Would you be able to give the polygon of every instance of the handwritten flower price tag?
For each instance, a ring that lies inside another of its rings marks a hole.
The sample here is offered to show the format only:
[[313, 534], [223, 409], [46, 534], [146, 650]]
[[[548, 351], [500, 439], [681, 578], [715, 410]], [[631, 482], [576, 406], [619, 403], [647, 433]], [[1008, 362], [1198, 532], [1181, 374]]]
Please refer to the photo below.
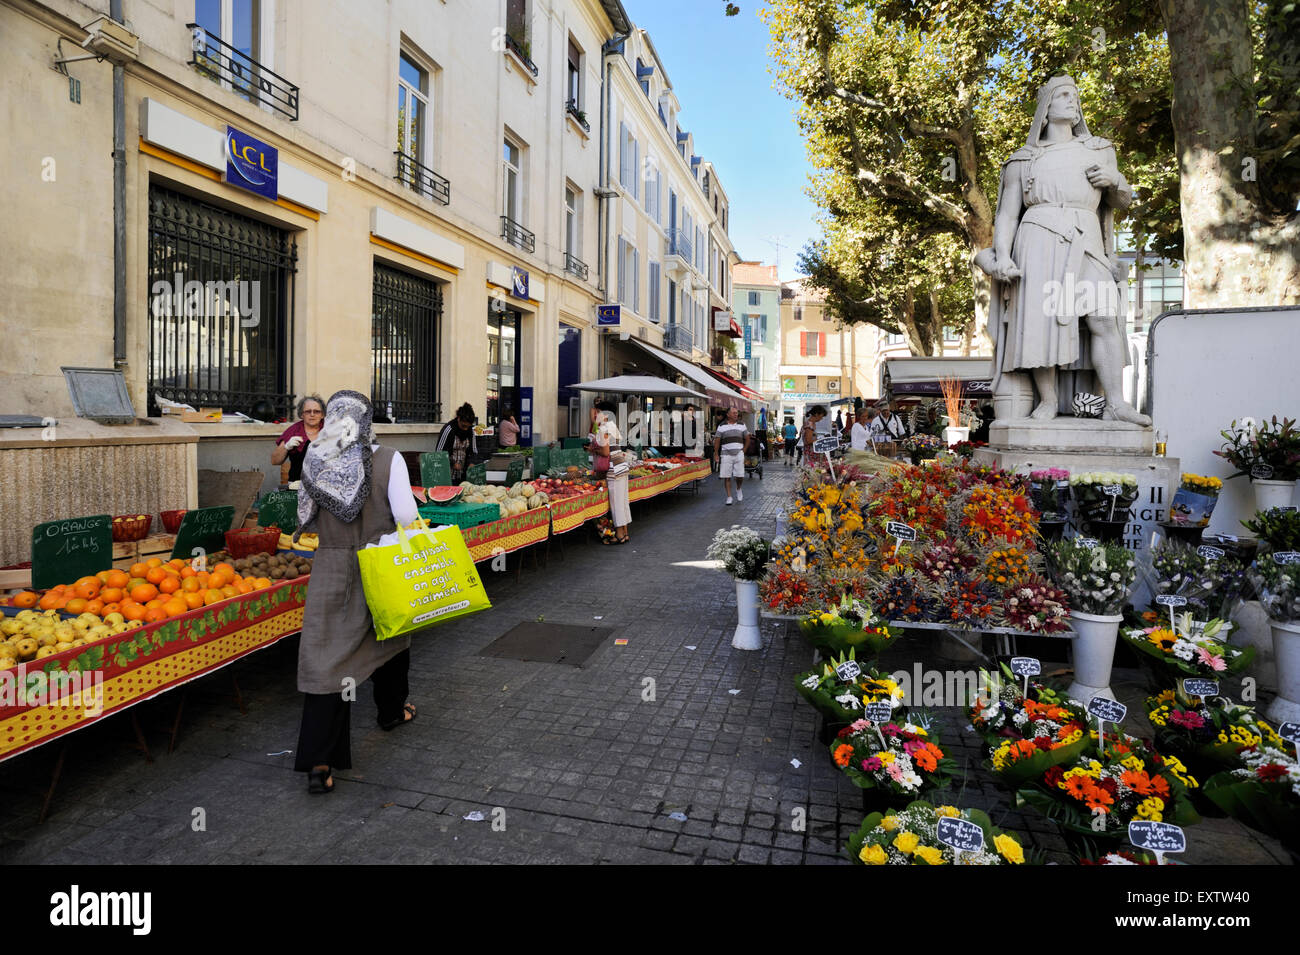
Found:
[[1009, 668], [1013, 674], [1024, 678], [1023, 694], [1027, 696], [1029, 677], [1041, 674], [1041, 663], [1039, 659], [1032, 657], [1023, 657], [1017, 656], [1010, 659]]
[[1283, 722], [1278, 726], [1277, 735], [1300, 748], [1300, 723], [1294, 722]]
[[1130, 843], [1135, 847], [1153, 852], [1159, 865], [1165, 864], [1163, 857], [1166, 852], [1182, 853], [1186, 848], [1185, 835], [1181, 827], [1168, 823], [1146, 820], [1134, 820], [1129, 822], [1128, 833]]
[[835, 671], [841, 682], [849, 683], [855, 680], [861, 673], [861, 669], [858, 663], [853, 660], [847, 660], [835, 667]]
[[1292, 551], [1285, 551], [1283, 552], [1276, 552], [1272, 555], [1274, 562], [1279, 565], [1284, 565], [1300, 563], [1300, 552]]
[[1188, 602], [1186, 597], [1180, 595], [1168, 594], [1156, 595], [1155, 602], [1168, 608], [1172, 630], [1177, 631], [1176, 623], [1174, 617], [1174, 607], [1185, 606]]
[[1086, 537], [1079, 537], [1075, 539], [1079, 546], [1091, 549], [1097, 547], [1099, 543], [1097, 539]]
[[894, 553], [896, 557], [901, 541], [906, 541], [911, 542], [916, 540], [917, 536], [916, 530], [912, 527], [904, 523], [893, 521], [887, 522], [886, 533], [895, 538], [896, 543]]
[[1118, 726], [1127, 715], [1127, 706], [1113, 699], [1100, 696], [1094, 696], [1087, 705], [1087, 712], [1098, 721], [1098, 752], [1104, 752], [1104, 722], [1112, 722]]
[[960, 865], [961, 852], [978, 852], [984, 848], [984, 834], [982, 829], [972, 821], [946, 816], [938, 819], [936, 833], [938, 840], [954, 850], [955, 860]]
[[1267, 480], [1272, 479], [1274, 472], [1273, 467], [1267, 464], [1260, 463], [1253, 466], [1250, 471], [1250, 478], [1258, 480]]
[[1183, 687], [1186, 695], [1204, 698], [1219, 695], [1219, 681], [1199, 678], [1184, 678]]
[[1197, 549], [1197, 555], [1209, 561], [1217, 561], [1225, 556], [1225, 552], [1223, 549], [1208, 545], [1200, 545]]

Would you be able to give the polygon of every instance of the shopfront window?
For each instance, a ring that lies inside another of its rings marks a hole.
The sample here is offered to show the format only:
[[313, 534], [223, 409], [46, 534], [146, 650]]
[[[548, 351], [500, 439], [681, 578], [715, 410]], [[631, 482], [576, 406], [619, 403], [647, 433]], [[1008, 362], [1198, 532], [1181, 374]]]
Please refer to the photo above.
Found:
[[521, 314], [517, 310], [493, 311], [490, 307], [488, 318], [488, 360], [486, 384], [486, 407], [483, 424], [494, 425], [499, 421], [504, 410], [508, 407], [518, 414], [518, 379]]
[[438, 325], [442, 310], [441, 290], [436, 282], [375, 262], [372, 297], [372, 379], [371, 394], [376, 420], [434, 422], [441, 418], [436, 387]]

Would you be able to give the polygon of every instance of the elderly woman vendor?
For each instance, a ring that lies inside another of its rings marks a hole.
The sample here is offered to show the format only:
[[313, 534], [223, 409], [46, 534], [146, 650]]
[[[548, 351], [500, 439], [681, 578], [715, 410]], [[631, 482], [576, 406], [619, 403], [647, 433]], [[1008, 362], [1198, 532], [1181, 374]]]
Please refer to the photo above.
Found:
[[297, 408], [297, 420], [281, 434], [271, 457], [271, 464], [279, 466], [288, 458], [289, 462], [288, 482], [295, 482], [301, 480], [302, 465], [309, 445], [319, 434], [324, 421], [325, 403], [319, 396], [311, 395], [300, 399]]

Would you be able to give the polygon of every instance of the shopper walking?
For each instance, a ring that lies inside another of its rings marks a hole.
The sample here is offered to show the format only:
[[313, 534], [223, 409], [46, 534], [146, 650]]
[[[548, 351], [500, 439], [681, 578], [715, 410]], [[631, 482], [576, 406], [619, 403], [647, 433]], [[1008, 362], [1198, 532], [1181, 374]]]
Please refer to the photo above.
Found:
[[628, 543], [631, 518], [628, 484], [628, 468], [625, 463], [625, 453], [621, 450], [623, 439], [615, 422], [616, 408], [612, 402], [601, 401], [596, 403], [592, 415], [591, 451], [593, 458], [593, 467], [597, 474], [605, 479], [609, 496], [611, 520], [615, 528], [615, 543], [622, 544]]
[[793, 419], [787, 418], [784, 425], [782, 432], [784, 443], [784, 454], [787, 465], [793, 465], [795, 461], [796, 444], [798, 439], [798, 428], [793, 424]]
[[419, 516], [406, 465], [397, 451], [371, 443], [373, 412], [369, 399], [354, 391], [338, 391], [328, 400], [323, 428], [308, 449], [304, 464], [298, 512], [300, 533], [313, 530], [320, 537], [305, 605], [296, 682], [305, 696], [295, 763], [295, 770], [308, 773], [308, 792], [321, 795], [334, 790], [333, 769], [351, 769], [350, 733], [351, 697], [346, 691], [372, 677], [378, 724], [387, 731], [414, 720], [417, 708], [407, 701], [410, 635], [378, 642], [363, 594], [357, 552]]
[[735, 479], [735, 500], [743, 501], [744, 453], [748, 431], [745, 425], [739, 421], [738, 410], [733, 407], [727, 410], [725, 421], [717, 427], [714, 440], [714, 457], [718, 464], [718, 472], [727, 494], [725, 504], [730, 505], [734, 502], [731, 481]]

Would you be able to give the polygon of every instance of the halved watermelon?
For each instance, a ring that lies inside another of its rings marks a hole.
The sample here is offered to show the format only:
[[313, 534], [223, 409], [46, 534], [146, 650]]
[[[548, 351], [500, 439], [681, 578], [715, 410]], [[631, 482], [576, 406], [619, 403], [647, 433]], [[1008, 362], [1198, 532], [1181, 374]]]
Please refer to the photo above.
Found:
[[428, 503], [428, 499], [424, 488], [419, 486], [412, 485], [411, 489], [414, 496], [419, 503]]
[[427, 498], [430, 503], [441, 505], [445, 505], [453, 503], [461, 497], [464, 492], [464, 488], [457, 486], [436, 486], [427, 489]]

